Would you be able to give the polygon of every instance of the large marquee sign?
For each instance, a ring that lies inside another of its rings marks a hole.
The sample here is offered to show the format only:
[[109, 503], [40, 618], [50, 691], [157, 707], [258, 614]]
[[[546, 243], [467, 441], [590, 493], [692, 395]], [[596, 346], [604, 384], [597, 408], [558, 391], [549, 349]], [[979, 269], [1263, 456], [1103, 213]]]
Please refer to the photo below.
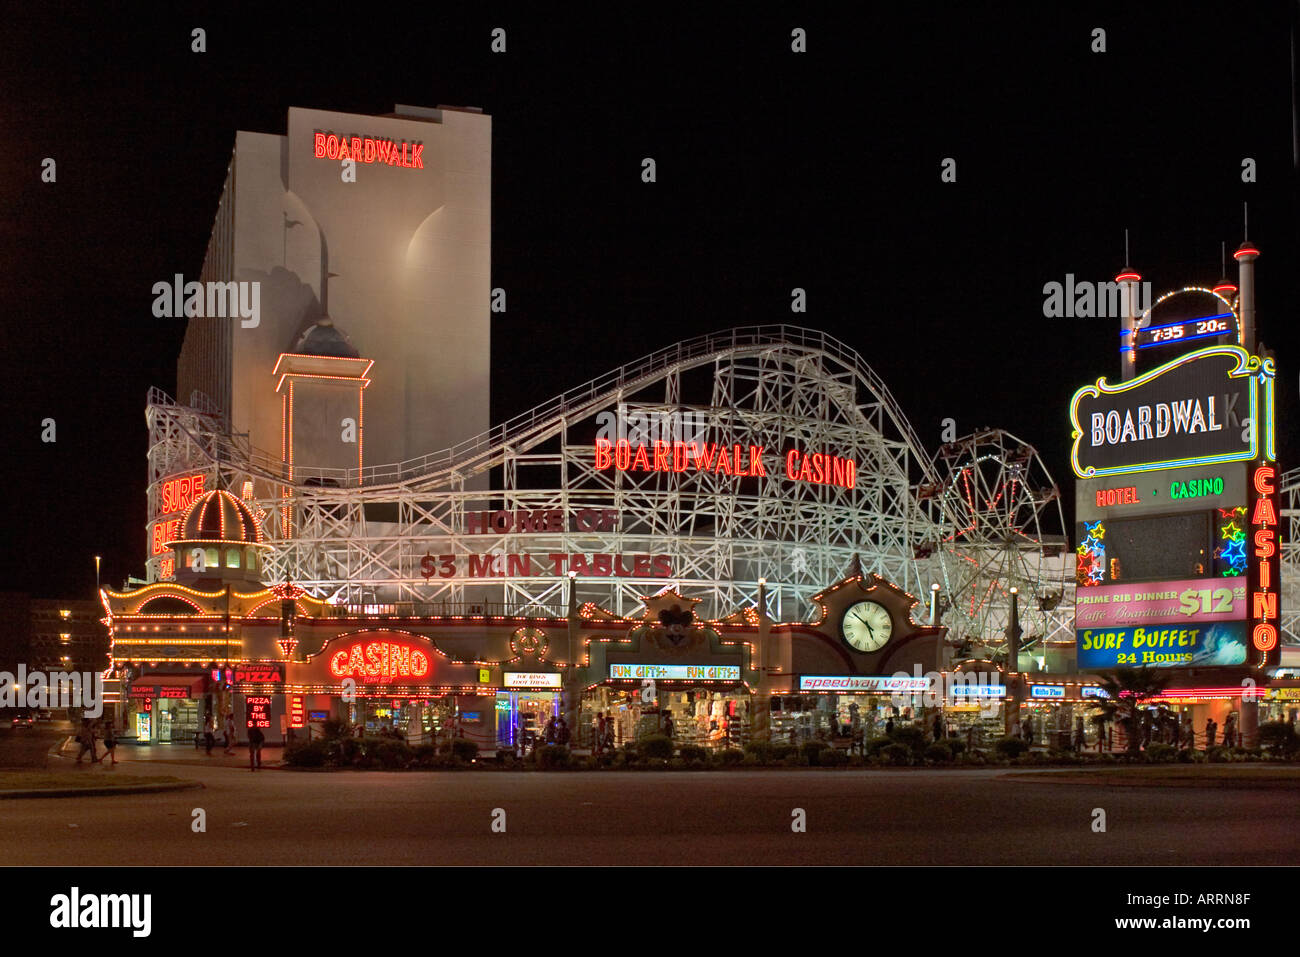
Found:
[[1122, 474], [1162, 468], [1273, 458], [1273, 361], [1252, 356], [1239, 346], [1212, 346], [1190, 353], [1123, 384], [1111, 385], [1103, 378], [1077, 391], [1070, 405], [1073, 430], [1072, 468], [1079, 478]]

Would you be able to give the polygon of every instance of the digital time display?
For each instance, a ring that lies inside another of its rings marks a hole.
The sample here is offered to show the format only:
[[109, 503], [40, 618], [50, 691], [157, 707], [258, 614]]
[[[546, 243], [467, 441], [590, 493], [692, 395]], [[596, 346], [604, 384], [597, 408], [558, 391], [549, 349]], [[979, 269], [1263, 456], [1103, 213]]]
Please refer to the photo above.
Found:
[[1137, 349], [1143, 349], [1228, 335], [1235, 337], [1237, 333], [1237, 323], [1235, 315], [1230, 312], [1222, 314], [1178, 321], [1135, 330], [1135, 345]]

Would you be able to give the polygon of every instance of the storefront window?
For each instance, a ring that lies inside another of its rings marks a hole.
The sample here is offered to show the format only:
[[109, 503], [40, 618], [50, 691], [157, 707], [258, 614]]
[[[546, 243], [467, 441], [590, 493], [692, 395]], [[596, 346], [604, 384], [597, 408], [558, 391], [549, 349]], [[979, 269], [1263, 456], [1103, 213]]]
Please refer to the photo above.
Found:
[[623, 689], [602, 685], [584, 695], [580, 712], [578, 740], [584, 746], [591, 747], [598, 714], [604, 713], [615, 748], [634, 742], [650, 735], [665, 733], [666, 718], [671, 716], [674, 742], [678, 746], [695, 746], [717, 749], [742, 747], [749, 739], [751, 719], [749, 693], [738, 689], [660, 687], [653, 702], [643, 702], [640, 689]]

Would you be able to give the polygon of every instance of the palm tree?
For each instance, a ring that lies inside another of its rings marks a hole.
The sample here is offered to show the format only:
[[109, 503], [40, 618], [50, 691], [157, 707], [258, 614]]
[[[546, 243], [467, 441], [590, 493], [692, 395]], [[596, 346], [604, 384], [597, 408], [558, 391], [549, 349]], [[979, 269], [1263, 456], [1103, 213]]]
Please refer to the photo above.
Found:
[[1158, 669], [1137, 668], [1121, 668], [1097, 675], [1107, 697], [1094, 700], [1094, 705], [1102, 714], [1105, 720], [1113, 720], [1126, 731], [1127, 738], [1127, 749], [1131, 754], [1141, 751], [1142, 723], [1147, 718], [1141, 704], [1163, 693], [1172, 677]]

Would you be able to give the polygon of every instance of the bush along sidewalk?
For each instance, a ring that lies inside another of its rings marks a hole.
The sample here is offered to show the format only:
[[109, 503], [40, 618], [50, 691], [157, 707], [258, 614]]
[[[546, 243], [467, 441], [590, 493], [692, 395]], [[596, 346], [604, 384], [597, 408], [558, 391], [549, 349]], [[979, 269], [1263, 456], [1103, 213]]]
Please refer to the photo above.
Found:
[[290, 747], [285, 753], [284, 765], [301, 769], [418, 770], [454, 770], [459, 769], [565, 771], [586, 770], [712, 770], [756, 767], [841, 769], [845, 768], [1110, 766], [1119, 764], [1293, 762], [1300, 760], [1300, 743], [1280, 729], [1260, 735], [1265, 747], [1252, 749], [1218, 747], [1205, 752], [1155, 743], [1137, 754], [1030, 750], [1020, 737], [1003, 738], [987, 749], [969, 748], [960, 739], [930, 740], [922, 734], [906, 734], [868, 739], [859, 753], [851, 753], [817, 740], [798, 745], [752, 742], [743, 749], [708, 750], [688, 744], [677, 749], [667, 737], [656, 735], [598, 754], [575, 754], [567, 746], [540, 745], [521, 759], [508, 748], [481, 754], [476, 744], [459, 738], [447, 744], [412, 747], [400, 738], [368, 737], [325, 737]]

